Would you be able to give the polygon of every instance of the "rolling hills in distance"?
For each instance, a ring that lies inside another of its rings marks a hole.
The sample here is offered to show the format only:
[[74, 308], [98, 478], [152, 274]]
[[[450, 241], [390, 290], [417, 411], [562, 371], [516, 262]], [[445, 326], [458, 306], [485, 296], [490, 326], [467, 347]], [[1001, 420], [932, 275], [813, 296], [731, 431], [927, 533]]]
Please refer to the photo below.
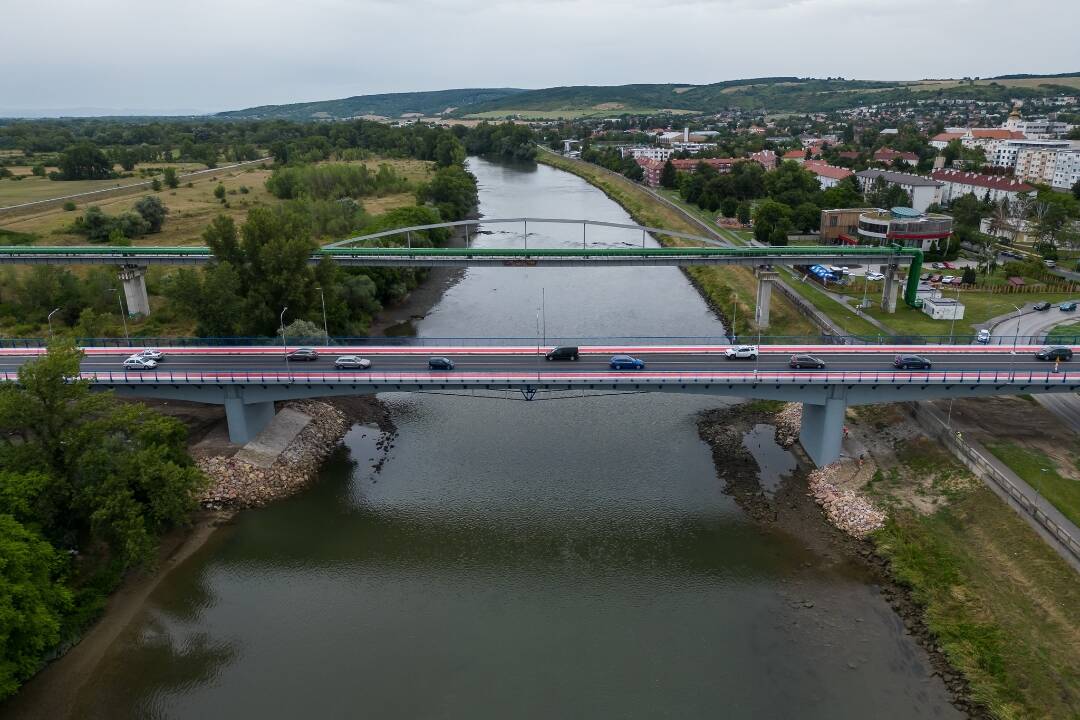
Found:
[[1051, 75], [1018, 74], [979, 79], [931, 79], [911, 81], [886, 81], [776, 77], [724, 81], [705, 85], [669, 83], [608, 86], [571, 86], [529, 90], [516, 88], [480, 88], [364, 95], [332, 100], [255, 107], [218, 113], [215, 117], [241, 119], [327, 120], [352, 118], [393, 119], [408, 117], [446, 117], [472, 119], [547, 119], [656, 114], [709, 114], [732, 108], [778, 112], [824, 112], [867, 104], [916, 99], [961, 99], [999, 101], [1066, 94], [1080, 95], [1080, 72]]

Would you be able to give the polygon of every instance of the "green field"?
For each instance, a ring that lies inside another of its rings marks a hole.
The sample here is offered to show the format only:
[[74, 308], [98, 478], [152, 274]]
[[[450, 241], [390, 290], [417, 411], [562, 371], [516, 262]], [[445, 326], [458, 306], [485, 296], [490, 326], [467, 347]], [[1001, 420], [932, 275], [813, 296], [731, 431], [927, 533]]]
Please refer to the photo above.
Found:
[[[1080, 525], [1080, 480], [1074, 477], [1062, 477], [1054, 460], [1038, 450], [1022, 447], [1009, 441], [985, 442], [985, 447], [996, 457], [1035, 489], [1075, 524]], [[1076, 461], [1080, 463], [1080, 454], [1076, 454]]]
[[[29, 169], [16, 166], [8, 168], [14, 173], [23, 177], [23, 180], [0, 179], [0, 207], [42, 200], [145, 182], [150, 179], [139, 176], [137, 172], [131, 177], [103, 180], [56, 181], [30, 175]], [[145, 167], [176, 167], [181, 174], [196, 170], [205, 169], [204, 165], [192, 163], [151, 163]], [[141, 167], [137, 165], [136, 171]]]
[[[960, 335], [972, 335], [974, 325], [985, 322], [990, 319], [1014, 311], [1014, 304], [1020, 305], [1044, 300], [1055, 303], [1076, 297], [1076, 293], [1068, 294], [1064, 293], [998, 294], [986, 292], [970, 291], [960, 293], [960, 302], [965, 305], [965, 318], [955, 321], [955, 334]], [[876, 306], [867, 310], [868, 314], [877, 319], [900, 335], [949, 336], [952, 322], [948, 320], [934, 320], [920, 310], [908, 306], [900, 301], [895, 314], [889, 314]], [[953, 297], [952, 293], [947, 293], [946, 297]]]

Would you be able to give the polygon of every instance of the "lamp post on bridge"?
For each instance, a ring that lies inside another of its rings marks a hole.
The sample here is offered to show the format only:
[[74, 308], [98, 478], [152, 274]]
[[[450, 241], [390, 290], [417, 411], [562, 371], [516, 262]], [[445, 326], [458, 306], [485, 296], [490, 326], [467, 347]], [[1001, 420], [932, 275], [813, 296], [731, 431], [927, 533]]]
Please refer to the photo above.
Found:
[[58, 307], [50, 312], [47, 317], [47, 320], [49, 328], [49, 332], [50, 338], [53, 334], [53, 330], [52, 326], [51, 319], [53, 315], [62, 309]]
[[283, 352], [288, 376], [291, 382], [292, 379], [289, 361], [284, 323], [283, 320], [284, 315], [288, 308], [285, 306], [282, 310], [279, 317], [279, 321], [283, 345]]
[[1015, 371], [1014, 368], [1019, 329], [1020, 321], [1022, 314], [1022, 310], [1020, 306], [1013, 306], [1017, 311], [1017, 317], [1016, 326], [1014, 334], [1014, 341], [1010, 357], [1010, 376], [1014, 376]]
[[316, 290], [319, 290], [321, 301], [323, 322], [324, 326], [325, 347], [329, 347], [329, 339], [325, 303], [325, 299], [323, 289], [317, 285]]

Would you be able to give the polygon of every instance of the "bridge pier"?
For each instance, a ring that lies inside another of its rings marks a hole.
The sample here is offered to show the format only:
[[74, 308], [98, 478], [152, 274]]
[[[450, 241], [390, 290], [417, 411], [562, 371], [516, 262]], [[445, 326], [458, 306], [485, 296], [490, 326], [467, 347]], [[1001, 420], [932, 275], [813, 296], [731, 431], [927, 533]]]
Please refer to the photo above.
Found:
[[754, 271], [758, 279], [754, 322], [759, 329], [769, 326], [771, 296], [773, 284], [778, 279], [778, 273], [769, 266], [761, 266]]
[[120, 271], [118, 275], [123, 285], [128, 314], [137, 314], [147, 316], [151, 313], [145, 281], [145, 268], [133, 266], [125, 266]]
[[895, 313], [897, 305], [899, 287], [899, 283], [896, 277], [896, 273], [898, 269], [898, 265], [890, 264], [885, 269], [885, 276], [881, 307], [888, 313]]
[[275, 415], [274, 402], [270, 401], [251, 403], [244, 403], [242, 387], [225, 387], [225, 408], [230, 441], [235, 444], [245, 444], [256, 437], [269, 423]]
[[806, 452], [819, 468], [840, 458], [842, 438], [847, 402], [841, 391], [838, 397], [834, 387], [833, 391], [823, 404], [803, 403], [800, 437], [800, 442]]

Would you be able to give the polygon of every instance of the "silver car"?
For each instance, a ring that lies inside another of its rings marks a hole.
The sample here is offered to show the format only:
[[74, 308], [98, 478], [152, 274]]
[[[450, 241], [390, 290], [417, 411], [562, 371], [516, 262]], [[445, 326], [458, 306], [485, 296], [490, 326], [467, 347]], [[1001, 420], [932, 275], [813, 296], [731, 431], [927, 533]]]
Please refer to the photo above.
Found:
[[370, 369], [372, 364], [370, 360], [354, 355], [344, 355], [337, 358], [334, 363], [335, 369], [358, 369], [363, 370]]
[[133, 357], [142, 357], [142, 358], [159, 362], [165, 358], [165, 354], [159, 350], [154, 348], [145, 348], [134, 355]]
[[144, 358], [138, 355], [134, 355], [123, 361], [123, 368], [126, 370], [136, 370], [140, 371], [147, 370], [152, 370], [156, 368], [158, 364], [156, 360]]

